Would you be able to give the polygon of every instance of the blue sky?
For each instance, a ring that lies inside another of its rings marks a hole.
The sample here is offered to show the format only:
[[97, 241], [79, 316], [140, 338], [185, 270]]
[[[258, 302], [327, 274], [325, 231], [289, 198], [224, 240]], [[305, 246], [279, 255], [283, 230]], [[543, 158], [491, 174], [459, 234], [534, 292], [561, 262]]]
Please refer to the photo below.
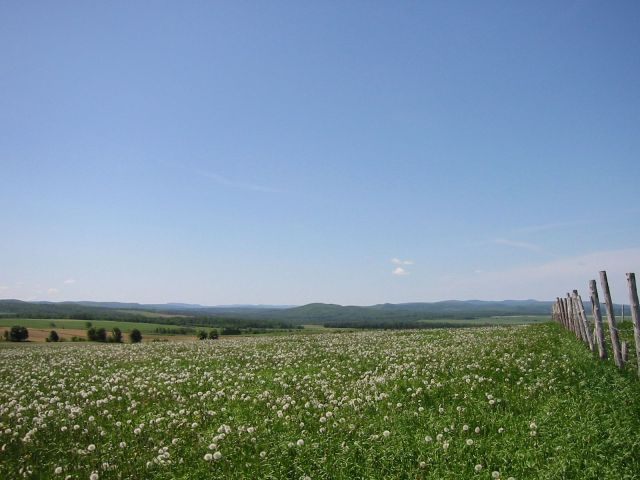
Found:
[[624, 271], [640, 271], [640, 2], [193, 2], [4, 2], [0, 3], [0, 298], [164, 302], [301, 304], [316, 301], [350, 304], [458, 299], [552, 298], [574, 288], [583, 290], [600, 269], [609, 270], [614, 296], [626, 299]]

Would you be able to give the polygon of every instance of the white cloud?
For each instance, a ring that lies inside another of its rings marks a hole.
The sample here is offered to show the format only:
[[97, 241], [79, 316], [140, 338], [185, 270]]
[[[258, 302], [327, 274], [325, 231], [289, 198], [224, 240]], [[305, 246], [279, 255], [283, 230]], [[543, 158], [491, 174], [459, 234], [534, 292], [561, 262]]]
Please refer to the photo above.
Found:
[[490, 300], [535, 298], [542, 300], [552, 300], [577, 288], [584, 299], [588, 297], [588, 281], [595, 278], [600, 290], [599, 271], [606, 270], [614, 301], [628, 303], [628, 291], [625, 273], [630, 272], [640, 273], [640, 247], [621, 250], [600, 251], [578, 256], [561, 258], [537, 264], [499, 271], [474, 272], [474, 275], [452, 275], [440, 278], [433, 290], [435, 297], [450, 298], [479, 298]]
[[0, 285], [0, 291], [4, 291], [9, 289], [9, 287], [4, 285]]
[[76, 283], [76, 280], [72, 278], [68, 278], [70, 279], [66, 279], [63, 283], [66, 285], [70, 285]]
[[58, 293], [59, 293], [59, 289], [55, 288], [50, 288], [47, 290], [47, 294], [50, 295], [54, 295]]
[[396, 265], [412, 265], [415, 263], [411, 260], [403, 260], [393, 257], [390, 262]]
[[410, 274], [410, 272], [405, 269], [401, 267], [396, 267], [392, 272], [393, 275], [401, 276], [405, 276]]

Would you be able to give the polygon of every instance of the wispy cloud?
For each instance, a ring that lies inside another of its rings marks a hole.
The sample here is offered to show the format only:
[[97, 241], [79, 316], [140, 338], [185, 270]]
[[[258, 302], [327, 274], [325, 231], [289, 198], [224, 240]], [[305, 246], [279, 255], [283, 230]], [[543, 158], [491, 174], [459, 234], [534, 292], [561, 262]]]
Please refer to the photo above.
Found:
[[200, 170], [196, 170], [196, 173], [201, 176], [212, 180], [221, 185], [232, 188], [269, 193], [282, 193], [282, 190], [274, 188], [242, 181], [233, 180], [218, 174]]
[[550, 223], [544, 224], [524, 226], [516, 229], [515, 232], [522, 233], [534, 233], [542, 231], [554, 230], [568, 228], [576, 226], [588, 225], [594, 222], [583, 220], [577, 220], [575, 221]]
[[411, 260], [403, 260], [395, 257], [391, 259], [391, 263], [395, 264], [396, 265], [412, 265], [415, 263]]
[[523, 249], [540, 253], [546, 253], [541, 247], [535, 244], [527, 242], [517, 241], [512, 240], [504, 238], [494, 238], [492, 243], [511, 247], [516, 248]]
[[625, 272], [633, 272], [640, 273], [640, 247], [621, 250], [602, 251], [571, 257], [557, 258], [546, 262], [497, 271], [476, 271], [474, 275], [450, 275], [440, 278], [432, 293], [443, 298], [481, 298], [489, 300], [497, 300], [509, 298], [537, 298], [543, 300], [549, 300], [577, 288], [584, 298], [588, 298], [587, 284], [590, 279], [597, 279], [599, 288], [598, 272], [605, 269], [608, 273], [608, 277], [614, 301], [628, 303], [628, 291]]
[[76, 283], [76, 280], [72, 278], [68, 278], [70, 279], [66, 279], [63, 283], [66, 285], [70, 285]]
[[399, 276], [403, 276], [410, 275], [410, 272], [405, 269], [401, 267], [396, 267], [392, 272], [393, 275]]
[[47, 290], [47, 294], [50, 295], [54, 295], [58, 293], [59, 293], [59, 289], [55, 288], [50, 288], [48, 289]]
[[9, 289], [9, 287], [5, 285], [0, 285], [0, 291], [4, 291]]

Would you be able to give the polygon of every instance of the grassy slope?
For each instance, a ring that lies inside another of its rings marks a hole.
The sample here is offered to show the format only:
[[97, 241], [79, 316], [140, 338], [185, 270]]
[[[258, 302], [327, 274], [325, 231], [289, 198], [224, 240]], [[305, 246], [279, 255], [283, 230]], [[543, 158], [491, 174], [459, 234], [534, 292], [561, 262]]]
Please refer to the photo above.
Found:
[[[130, 415], [127, 402], [109, 404], [112, 420], [99, 416], [105, 407], [92, 405], [90, 397], [76, 422], [87, 425], [86, 416], [94, 414], [108, 435], [59, 433], [65, 418], [60, 415], [50, 417], [32, 444], [9, 443], [0, 470], [13, 479], [20, 465], [18, 458], [36, 458], [44, 479], [59, 464], [85, 477], [106, 458], [118, 465], [115, 473], [105, 472], [104, 478], [115, 478], [117, 472], [137, 478], [300, 478], [305, 474], [322, 479], [416, 478], [429, 479], [490, 478], [490, 471], [500, 471], [503, 479], [634, 479], [640, 471], [640, 384], [631, 365], [621, 373], [609, 362], [601, 362], [569, 333], [553, 323], [522, 328], [501, 328], [460, 331], [384, 332], [265, 339], [256, 344], [242, 340], [176, 348], [162, 345], [130, 348], [126, 346], [65, 345], [74, 354], [62, 361], [62, 350], [52, 356], [54, 368], [74, 362], [83, 367], [82, 381], [57, 393], [64, 397], [70, 388], [85, 389], [94, 382], [101, 398], [105, 375], [128, 378], [122, 389], [131, 389], [139, 404], [137, 416]], [[223, 461], [211, 465], [202, 458], [222, 422], [258, 426], [255, 445], [234, 430], [222, 443]], [[389, 396], [381, 401], [357, 402], [358, 409], [327, 405], [318, 409], [302, 407], [310, 396], [328, 403], [327, 394], [363, 398], [367, 394], [383, 391]], [[133, 427], [115, 428], [113, 422], [133, 418], [135, 424], [181, 409], [196, 410], [193, 417], [178, 415], [179, 424], [146, 426], [139, 437], [130, 433]], [[198, 398], [195, 392], [220, 389], [218, 382], [232, 385], [239, 380], [238, 389], [258, 398], [262, 391], [271, 389], [273, 397], [250, 404], [240, 398]], [[168, 443], [173, 436], [181, 438], [176, 447], [171, 446], [172, 459], [184, 458], [185, 462], [168, 467], [144, 467], [145, 460], [153, 457], [160, 441]], [[298, 401], [286, 411], [295, 421], [278, 418], [270, 403], [288, 394]], [[154, 374], [175, 375], [191, 371], [194, 375], [188, 383], [154, 382], [154, 395], [148, 389]], [[51, 388], [47, 381], [36, 388], [30, 382], [41, 377], [36, 374], [19, 378], [19, 392]], [[39, 362], [33, 362], [44, 350], [20, 357], [12, 353], [12, 362], [37, 370]], [[69, 453], [76, 444], [83, 447], [94, 441], [98, 446], [96, 455], [74, 457]], [[318, 418], [328, 409], [347, 421], [318, 424]], [[286, 443], [304, 437], [305, 448], [291, 449]], [[130, 447], [125, 453], [110, 447], [125, 439]], [[463, 423], [482, 428], [479, 434], [461, 431]], [[451, 445], [446, 452], [436, 437], [440, 432]], [[197, 410], [215, 409], [220, 413], [210, 418]], [[16, 429], [14, 418], [7, 416], [0, 419]], [[482, 473], [474, 474], [474, 464], [482, 464]], [[433, 435], [435, 441], [425, 444], [424, 435]], [[388, 439], [379, 438], [384, 430], [392, 431]], [[247, 380], [247, 371], [263, 382]], [[329, 431], [323, 435], [316, 432], [325, 424]], [[258, 454], [262, 449], [269, 453], [263, 461]], [[500, 402], [489, 406], [489, 394]], [[426, 408], [420, 415], [415, 412], [419, 404]], [[174, 391], [183, 392], [178, 403]], [[177, 360], [165, 365], [166, 356]], [[476, 442], [468, 447], [465, 439]]]

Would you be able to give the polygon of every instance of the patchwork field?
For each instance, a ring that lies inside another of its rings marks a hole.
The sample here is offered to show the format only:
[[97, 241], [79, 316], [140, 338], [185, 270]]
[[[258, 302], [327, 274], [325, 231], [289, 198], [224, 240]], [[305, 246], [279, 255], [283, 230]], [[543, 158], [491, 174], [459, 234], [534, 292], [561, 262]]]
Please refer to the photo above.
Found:
[[178, 344], [47, 344], [29, 348], [6, 344], [0, 350], [0, 478], [36, 478], [103, 479], [118, 478], [223, 478], [368, 479], [374, 478], [633, 479], [640, 473], [640, 386], [631, 367], [620, 373], [610, 363], [598, 362], [572, 335], [553, 324], [445, 330], [359, 332], [355, 333], [249, 337]]

